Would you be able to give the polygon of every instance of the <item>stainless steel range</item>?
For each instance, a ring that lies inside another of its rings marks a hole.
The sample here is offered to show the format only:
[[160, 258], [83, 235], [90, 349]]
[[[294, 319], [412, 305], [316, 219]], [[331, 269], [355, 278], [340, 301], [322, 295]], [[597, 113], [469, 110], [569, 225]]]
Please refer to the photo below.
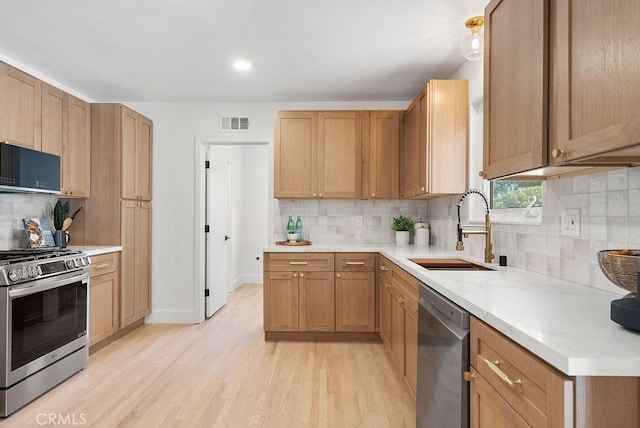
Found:
[[82, 252], [57, 248], [0, 251], [0, 416], [7, 416], [87, 366], [88, 362], [88, 316], [89, 258]]

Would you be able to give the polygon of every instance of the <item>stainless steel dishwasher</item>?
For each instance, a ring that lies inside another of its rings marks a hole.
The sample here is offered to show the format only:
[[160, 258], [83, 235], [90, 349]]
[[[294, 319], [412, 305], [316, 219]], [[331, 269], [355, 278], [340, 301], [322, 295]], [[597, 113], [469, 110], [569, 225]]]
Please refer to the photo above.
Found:
[[418, 355], [416, 405], [416, 428], [450, 428], [469, 427], [469, 386], [462, 374], [469, 369], [469, 313], [424, 284], [420, 284], [420, 296], [418, 334]]

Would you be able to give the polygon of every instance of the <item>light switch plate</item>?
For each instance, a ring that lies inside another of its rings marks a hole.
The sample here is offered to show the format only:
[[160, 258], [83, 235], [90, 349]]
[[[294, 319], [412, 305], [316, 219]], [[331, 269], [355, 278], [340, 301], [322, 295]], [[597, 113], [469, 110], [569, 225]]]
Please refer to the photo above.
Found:
[[580, 209], [562, 209], [561, 213], [560, 232], [562, 236], [567, 236], [580, 237]]

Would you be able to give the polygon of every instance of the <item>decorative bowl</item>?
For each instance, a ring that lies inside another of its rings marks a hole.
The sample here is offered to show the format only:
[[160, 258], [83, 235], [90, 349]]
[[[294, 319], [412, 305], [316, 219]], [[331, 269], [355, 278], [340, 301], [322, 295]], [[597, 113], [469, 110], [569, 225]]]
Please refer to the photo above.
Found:
[[640, 270], [640, 250], [604, 250], [598, 251], [598, 260], [600, 268], [608, 279], [616, 285], [628, 291], [634, 296], [637, 294], [637, 277]]

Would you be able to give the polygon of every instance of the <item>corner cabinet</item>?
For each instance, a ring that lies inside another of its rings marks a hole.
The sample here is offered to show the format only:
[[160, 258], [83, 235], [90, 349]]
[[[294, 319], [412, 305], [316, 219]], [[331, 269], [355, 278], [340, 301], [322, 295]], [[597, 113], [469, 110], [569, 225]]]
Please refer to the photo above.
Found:
[[274, 128], [274, 194], [276, 198], [359, 198], [361, 194], [361, 113], [353, 111], [324, 111], [320, 112], [298, 111], [277, 112]]
[[457, 194], [465, 191], [467, 184], [468, 120], [469, 111], [468, 90], [468, 80], [431, 80], [405, 111], [404, 122], [404, 138], [401, 157], [402, 173], [402, 197], [407, 198], [419, 198], [445, 194]]
[[11, 144], [20, 146], [39, 151], [41, 150], [41, 99], [42, 81], [7, 64], [0, 62], [0, 111], [0, 141], [6, 141]]
[[[151, 229], [152, 225], [151, 180], [152, 121], [120, 104], [91, 104], [91, 182], [101, 184], [92, 188], [91, 197], [84, 202], [84, 245], [115, 245], [122, 246], [120, 265], [120, 329], [136, 323], [141, 323], [151, 310]], [[101, 227], [92, 227], [98, 223]]]

